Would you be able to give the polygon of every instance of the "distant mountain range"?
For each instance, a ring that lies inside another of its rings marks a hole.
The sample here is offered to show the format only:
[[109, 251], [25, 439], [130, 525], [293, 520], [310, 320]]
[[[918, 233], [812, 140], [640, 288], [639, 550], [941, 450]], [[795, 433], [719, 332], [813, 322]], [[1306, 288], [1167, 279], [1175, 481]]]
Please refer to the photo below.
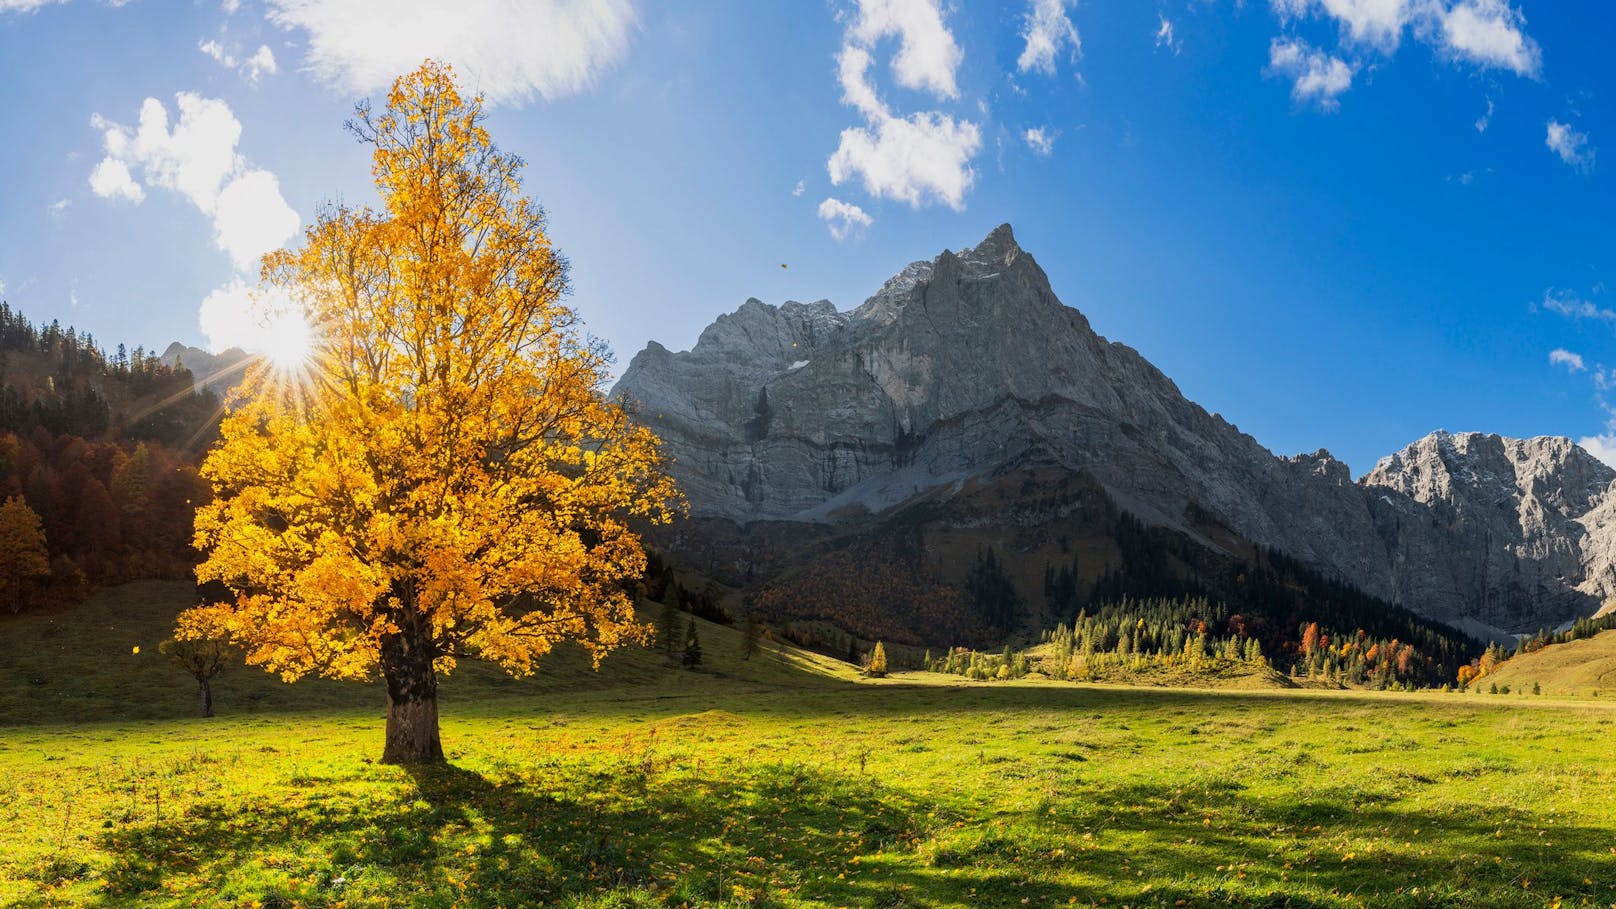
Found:
[[[1098, 336], [1081, 313], [1059, 302], [1044, 272], [1003, 224], [972, 248], [908, 265], [858, 308], [844, 313], [830, 303], [768, 305], [753, 299], [707, 327], [692, 350], [675, 353], [654, 342], [634, 357], [615, 390], [663, 440], [692, 517], [657, 539], [672, 559], [739, 588], [756, 602], [778, 604], [807, 579], [846, 571], [892, 590], [859, 606], [873, 626], [895, 615], [920, 640], [944, 617], [916, 610], [915, 596], [967, 584], [973, 562], [993, 552], [1015, 585], [1023, 628], [1050, 622], [1122, 576], [1218, 592], [1211, 575], [1239, 580], [1268, 553], [1282, 554], [1322, 577], [1484, 638], [1554, 626], [1597, 612], [1616, 589], [1616, 472], [1565, 438], [1510, 439], [1476, 433], [1436, 432], [1383, 459], [1358, 482], [1327, 451], [1280, 458], [1229, 423], [1183, 397], [1173, 382], [1133, 349]], [[1174, 543], [1146, 569], [1130, 562], [1111, 513], [1130, 516]], [[1073, 563], [1077, 594], [1051, 595], [1051, 577]]]
[[170, 344], [160, 356], [160, 361], [171, 367], [184, 367], [191, 372], [198, 389], [207, 388], [221, 395], [241, 380], [249, 355], [239, 348], [229, 348], [217, 354], [176, 341]]

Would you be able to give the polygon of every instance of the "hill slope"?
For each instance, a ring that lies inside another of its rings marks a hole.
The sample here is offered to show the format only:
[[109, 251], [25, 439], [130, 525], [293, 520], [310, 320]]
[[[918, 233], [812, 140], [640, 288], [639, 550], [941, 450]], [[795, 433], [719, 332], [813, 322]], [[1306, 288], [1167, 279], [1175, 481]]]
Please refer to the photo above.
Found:
[[[175, 615], [191, 604], [195, 587], [185, 582], [142, 581], [102, 590], [81, 605], [61, 614], [0, 617], [0, 695], [0, 726], [182, 718], [196, 715], [196, 683], [158, 652], [158, 644], [172, 633]], [[466, 704], [565, 689], [684, 688], [718, 677], [744, 683], [814, 689], [856, 677], [850, 664], [767, 641], [760, 656], [742, 660], [740, 631], [696, 618], [704, 665], [697, 671], [684, 670], [657, 651], [631, 645], [606, 657], [597, 675], [581, 649], [564, 647], [544, 661], [539, 672], [529, 679], [512, 679], [493, 666], [466, 660], [442, 685], [442, 697], [449, 713]], [[385, 698], [380, 686], [309, 679], [289, 685], [257, 668], [234, 663], [213, 682], [219, 715], [268, 712], [297, 712], [382, 705]], [[642, 621], [652, 622], [656, 615], [642, 612]]]
[[1593, 637], [1550, 646], [1540, 650], [1511, 658], [1475, 684], [1486, 690], [1491, 684], [1501, 688], [1508, 686], [1512, 692], [1531, 691], [1534, 684], [1539, 685], [1544, 694], [1563, 695], [1616, 695], [1616, 630], [1603, 632]]

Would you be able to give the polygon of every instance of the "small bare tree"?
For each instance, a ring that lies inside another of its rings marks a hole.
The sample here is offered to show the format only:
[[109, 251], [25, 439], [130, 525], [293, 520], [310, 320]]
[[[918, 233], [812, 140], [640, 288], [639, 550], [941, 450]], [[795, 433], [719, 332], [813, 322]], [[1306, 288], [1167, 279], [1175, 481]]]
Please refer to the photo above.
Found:
[[201, 716], [206, 718], [215, 716], [211, 687], [211, 680], [220, 673], [228, 662], [239, 657], [239, 652], [226, 643], [214, 639], [184, 640], [170, 638], [159, 645], [159, 651], [198, 681]]

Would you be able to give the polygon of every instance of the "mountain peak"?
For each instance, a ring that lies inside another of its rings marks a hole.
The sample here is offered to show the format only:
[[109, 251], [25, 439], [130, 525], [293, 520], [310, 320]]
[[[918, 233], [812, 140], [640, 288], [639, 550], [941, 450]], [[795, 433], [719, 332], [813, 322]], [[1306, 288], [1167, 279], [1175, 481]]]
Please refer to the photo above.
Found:
[[1015, 239], [1012, 227], [1009, 223], [1003, 223], [993, 229], [978, 245], [962, 250], [958, 255], [963, 260], [1002, 265], [1009, 265], [1023, 253]]

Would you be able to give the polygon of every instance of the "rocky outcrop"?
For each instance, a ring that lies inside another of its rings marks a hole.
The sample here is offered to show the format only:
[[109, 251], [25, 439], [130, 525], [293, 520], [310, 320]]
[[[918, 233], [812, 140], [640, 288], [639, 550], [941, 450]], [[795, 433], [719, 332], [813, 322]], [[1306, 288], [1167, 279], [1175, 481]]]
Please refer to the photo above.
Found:
[[1186, 399], [1168, 378], [1130, 347], [1098, 337], [1081, 313], [1059, 303], [1043, 271], [1004, 224], [971, 248], [907, 266], [855, 311], [841, 312], [828, 302], [771, 306], [752, 299], [711, 325], [689, 352], [671, 352], [654, 342], [634, 358], [615, 389], [664, 440], [694, 516], [732, 521], [833, 523], [881, 512], [967, 478], [1049, 467], [1087, 471], [1127, 511], [1215, 546], [1258, 544], [1278, 549], [1377, 596], [1441, 619], [1475, 621], [1517, 630], [1586, 613], [1611, 582], [1609, 560], [1591, 553], [1616, 550], [1616, 514], [1602, 508], [1614, 473], [1565, 440], [1512, 441], [1480, 436], [1433, 436], [1387, 459], [1359, 483], [1327, 452], [1280, 459], [1229, 423]]
[[1471, 619], [1495, 628], [1531, 630], [1592, 612], [1616, 590], [1616, 498], [1611, 495], [1616, 472], [1566, 438], [1544, 437], [1521, 440], [1477, 433], [1452, 434], [1438, 431], [1381, 460], [1361, 481], [1392, 560], [1401, 599], [1411, 607]]

